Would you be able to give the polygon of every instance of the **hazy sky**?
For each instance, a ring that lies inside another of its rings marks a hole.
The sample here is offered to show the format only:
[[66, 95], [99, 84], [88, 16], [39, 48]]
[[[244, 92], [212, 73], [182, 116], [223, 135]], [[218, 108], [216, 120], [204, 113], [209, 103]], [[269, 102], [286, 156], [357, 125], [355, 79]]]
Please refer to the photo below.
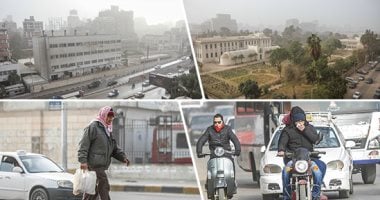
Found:
[[356, 27], [365, 27], [380, 30], [380, 0], [184, 0], [184, 4], [189, 22], [198, 23], [202, 22], [213, 17], [218, 13], [224, 13], [229, 14], [240, 23], [254, 25], [284, 25], [287, 19], [298, 18], [300, 22], [309, 22], [313, 20], [318, 20], [320, 25], [342, 26], [349, 25]]
[[17, 24], [18, 28], [22, 26], [22, 21], [30, 16], [35, 16], [35, 20], [43, 21], [45, 27], [49, 17], [62, 17], [63, 20], [67, 21], [67, 17], [71, 9], [77, 9], [79, 18], [89, 18], [93, 19], [98, 15], [99, 11], [109, 9], [111, 5], [118, 5], [120, 9], [127, 11], [131, 10], [134, 11], [134, 17], [145, 17], [148, 24], [155, 24], [170, 21], [174, 22], [185, 18], [183, 7], [182, 0], [0, 0], [0, 22], [8, 15], [12, 15], [13, 19]]

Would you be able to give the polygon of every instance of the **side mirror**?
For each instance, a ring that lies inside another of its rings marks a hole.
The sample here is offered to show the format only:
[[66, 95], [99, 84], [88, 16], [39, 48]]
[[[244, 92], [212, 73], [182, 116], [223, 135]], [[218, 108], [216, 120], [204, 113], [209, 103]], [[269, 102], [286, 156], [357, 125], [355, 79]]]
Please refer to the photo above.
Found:
[[260, 149], [261, 154], [262, 153], [265, 153], [266, 147], [267, 146], [262, 146]]
[[13, 167], [12, 172], [18, 173], [22, 173], [23, 171], [20, 167], [16, 166], [17, 167]]
[[356, 145], [354, 141], [346, 141], [345, 146], [347, 148], [351, 148], [356, 146], [354, 145]]

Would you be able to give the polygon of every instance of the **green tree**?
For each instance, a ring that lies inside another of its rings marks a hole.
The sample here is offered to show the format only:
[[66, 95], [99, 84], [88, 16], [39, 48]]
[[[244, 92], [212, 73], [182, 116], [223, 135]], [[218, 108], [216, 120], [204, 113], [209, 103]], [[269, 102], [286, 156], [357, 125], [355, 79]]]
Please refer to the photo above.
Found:
[[323, 52], [329, 57], [331, 56], [336, 49], [341, 48], [342, 48], [342, 44], [341, 44], [340, 40], [339, 40], [335, 38], [331, 37], [332, 38], [329, 38], [323, 42], [322, 41], [321, 47], [322, 45], [322, 52]]
[[281, 48], [273, 50], [269, 58], [270, 60], [271, 65], [277, 68], [278, 73], [279, 72], [280, 77], [281, 79], [281, 74], [282, 68], [281, 63], [287, 59], [288, 58], [288, 54], [287, 50], [283, 48]]
[[14, 85], [20, 83], [21, 81], [20, 77], [16, 72], [12, 72], [12, 73], [8, 75], [8, 82], [11, 84], [9, 85]]
[[233, 56], [233, 57], [231, 58], [234, 62], [236, 66], [236, 61], [238, 58], [238, 56]]
[[202, 98], [199, 82], [196, 74], [195, 71], [193, 73], [185, 74], [180, 77], [179, 84], [182, 91], [182, 95], [189, 97], [193, 99], [198, 99]]
[[245, 58], [243, 54], [241, 54], [237, 57], [240, 59], [241, 63], [243, 63], [243, 59]]
[[261, 95], [261, 87], [260, 89], [256, 81], [251, 80], [247, 80], [247, 81], [240, 83], [239, 87], [238, 88], [241, 93], [244, 94], [245, 98], [248, 99], [256, 99], [260, 97]]
[[[366, 51], [366, 55], [367, 55], [369, 59], [373, 60], [375, 46], [376, 42], [377, 34], [374, 34], [374, 32], [368, 29], [367, 29], [365, 33], [365, 35], [364, 33], [360, 39], [360, 40], [364, 47]], [[365, 63], [369, 62], [367, 61], [369, 60], [365, 60]]]
[[305, 53], [305, 52], [304, 48], [303, 48], [301, 43], [297, 41], [292, 41], [289, 46], [288, 50], [290, 59], [294, 64], [301, 64], [302, 61], [304, 57]]

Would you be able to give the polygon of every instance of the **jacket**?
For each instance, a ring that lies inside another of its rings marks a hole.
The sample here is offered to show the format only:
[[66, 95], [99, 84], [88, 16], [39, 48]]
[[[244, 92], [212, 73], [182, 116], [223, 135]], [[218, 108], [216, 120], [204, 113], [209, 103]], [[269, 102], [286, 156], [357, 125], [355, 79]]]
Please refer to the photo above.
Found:
[[84, 129], [84, 133], [82, 139], [80, 140], [78, 154], [78, 161], [81, 163], [87, 163], [90, 169], [102, 169], [106, 170], [110, 166], [111, 160], [111, 156], [120, 161], [124, 162], [126, 158], [125, 153], [117, 146], [116, 141], [112, 136], [112, 133], [109, 137], [106, 133], [105, 128], [99, 121], [93, 121], [89, 126]]
[[198, 155], [202, 153], [202, 149], [204, 144], [208, 141], [209, 145], [209, 148], [212, 155], [211, 158], [213, 157], [214, 151], [216, 147], [221, 146], [226, 150], [231, 150], [230, 142], [231, 140], [235, 147], [235, 155], [240, 155], [241, 149], [240, 143], [238, 139], [234, 133], [233, 132], [230, 126], [224, 124], [224, 128], [218, 134], [215, 130], [213, 126], [208, 127], [201, 137], [198, 140], [196, 148], [196, 151]]
[[[306, 121], [305, 122], [305, 128], [302, 132], [298, 129], [297, 128], [292, 119], [291, 123], [289, 124], [282, 130], [281, 135], [279, 139], [278, 151], [288, 151], [293, 152], [298, 148], [302, 147], [308, 149], [309, 151], [313, 151], [313, 145], [316, 144], [319, 139], [320, 139], [315, 128], [310, 124]], [[302, 113], [305, 115], [304, 111], [299, 107], [295, 106], [297, 107], [292, 108], [290, 115], [291, 119], [296, 113]]]

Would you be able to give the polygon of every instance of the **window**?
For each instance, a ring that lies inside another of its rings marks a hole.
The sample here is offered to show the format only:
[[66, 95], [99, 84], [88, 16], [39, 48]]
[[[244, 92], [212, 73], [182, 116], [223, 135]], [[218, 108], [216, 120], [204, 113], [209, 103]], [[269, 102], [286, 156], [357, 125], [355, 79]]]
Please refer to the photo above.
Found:
[[85, 61], [84, 64], [90, 64], [92, 62], [90, 61]]
[[59, 69], [59, 66], [57, 65], [55, 65], [50, 68], [54, 69]]
[[213, 57], [213, 53], [211, 53], [210, 55], [211, 59]]
[[68, 65], [67, 64], [63, 64], [59, 67], [63, 68], [67, 68]]
[[68, 43], [68, 47], [71, 47], [75, 46], [75, 43]]
[[179, 149], [188, 149], [188, 144], [187, 142], [185, 133], [178, 133], [176, 139], [176, 148]]
[[206, 43], [205, 45], [205, 49], [209, 48], [208, 47]]
[[70, 53], [69, 52], [68, 57], [75, 57], [76, 54], [74, 53]]
[[98, 62], [103, 62], [103, 59], [99, 59]]
[[75, 55], [79, 56], [83, 56], [83, 52], [79, 52]]
[[215, 57], [218, 57], [218, 53], [215, 53]]
[[3, 156], [2, 161], [1, 159], [0, 171], [7, 172], [12, 172], [13, 168], [19, 166], [20, 166], [16, 159], [14, 157], [8, 156]]
[[58, 45], [60, 46], [58, 47], [66, 47], [66, 43], [62, 43]]
[[217, 48], [217, 44], [214, 44], [214, 47]]
[[206, 53], [206, 58], [208, 58], [208, 53]]
[[97, 60], [92, 60], [92, 63], [97, 63]]
[[83, 62], [77, 62], [77, 66], [83, 65]]
[[67, 56], [67, 54], [60, 54], [60, 58], [66, 58]]
[[82, 42], [78, 42], [77, 44], [76, 42], [76, 46], [82, 46], [84, 44]]
[[84, 52], [84, 55], [90, 55], [90, 51], [86, 51], [88, 52]]

